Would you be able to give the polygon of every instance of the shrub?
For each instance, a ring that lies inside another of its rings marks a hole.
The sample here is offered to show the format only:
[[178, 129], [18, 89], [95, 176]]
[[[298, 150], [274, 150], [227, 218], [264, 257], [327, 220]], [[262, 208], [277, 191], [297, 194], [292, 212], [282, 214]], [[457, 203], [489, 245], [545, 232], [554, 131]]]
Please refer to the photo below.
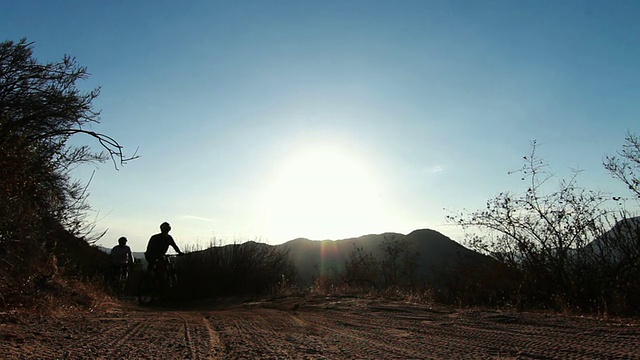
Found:
[[179, 272], [180, 279], [176, 294], [189, 299], [200, 299], [227, 296], [251, 296], [269, 293], [274, 287], [285, 282], [294, 282], [297, 272], [289, 259], [288, 252], [266, 244], [250, 241], [245, 243], [220, 246], [213, 244], [207, 249], [192, 251], [182, 257], [176, 258], [176, 267]]

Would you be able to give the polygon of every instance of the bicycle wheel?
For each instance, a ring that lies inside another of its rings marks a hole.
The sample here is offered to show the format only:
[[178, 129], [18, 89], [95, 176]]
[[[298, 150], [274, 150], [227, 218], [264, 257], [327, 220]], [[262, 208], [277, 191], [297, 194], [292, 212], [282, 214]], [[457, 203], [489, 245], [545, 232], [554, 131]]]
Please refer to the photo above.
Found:
[[178, 277], [174, 267], [170, 264], [167, 268], [166, 279], [166, 285], [169, 289], [173, 288], [177, 285], [178, 279]]
[[126, 286], [128, 277], [128, 269], [126, 266], [122, 266], [119, 270], [118, 273], [117, 286], [116, 290], [119, 295], [121, 295], [125, 293]]
[[155, 281], [151, 272], [145, 272], [140, 281], [138, 288], [138, 303], [141, 305], [150, 305], [154, 300], [156, 296], [157, 291]]

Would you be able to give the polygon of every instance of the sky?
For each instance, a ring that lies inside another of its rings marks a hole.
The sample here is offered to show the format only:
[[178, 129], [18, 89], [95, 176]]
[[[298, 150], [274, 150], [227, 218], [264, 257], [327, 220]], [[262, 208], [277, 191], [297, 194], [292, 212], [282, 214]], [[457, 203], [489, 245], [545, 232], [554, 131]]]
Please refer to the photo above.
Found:
[[[128, 153], [141, 156], [117, 170], [110, 163], [81, 166], [73, 175], [89, 180], [90, 220], [108, 233], [97, 243], [109, 247], [117, 244], [117, 237], [126, 236], [133, 251], [143, 251], [150, 236], [159, 231], [160, 222], [170, 221], [177, 244], [185, 248], [251, 240], [277, 244], [299, 237], [314, 239], [340, 239], [382, 232], [408, 233], [421, 227], [435, 230], [462, 242], [462, 231], [444, 219], [451, 211], [482, 209], [490, 198], [503, 191], [525, 191], [519, 177], [507, 173], [522, 166], [522, 157], [531, 152], [531, 141], [538, 141], [537, 151], [559, 178], [568, 177], [573, 169], [580, 169], [579, 185], [629, 197], [629, 193], [602, 168], [603, 157], [620, 151], [627, 132], [640, 133], [640, 1], [265, 1], [24, 1], [0, 1], [0, 41], [26, 38], [34, 43], [35, 56], [42, 62], [58, 61], [66, 54], [74, 56], [92, 75], [77, 85], [83, 89], [102, 88], [94, 108], [101, 110], [101, 124], [91, 128], [116, 138]], [[100, 147], [82, 136], [72, 142]]]

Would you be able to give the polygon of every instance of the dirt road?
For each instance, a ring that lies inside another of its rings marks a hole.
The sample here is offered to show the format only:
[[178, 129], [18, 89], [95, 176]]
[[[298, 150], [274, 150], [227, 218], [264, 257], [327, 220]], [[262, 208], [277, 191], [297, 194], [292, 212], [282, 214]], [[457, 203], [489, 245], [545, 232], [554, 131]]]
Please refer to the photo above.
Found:
[[96, 314], [86, 313], [44, 318], [12, 314], [0, 314], [0, 357], [4, 359], [349, 359], [640, 359], [640, 320], [609, 320], [534, 313], [516, 313], [487, 310], [456, 310], [395, 302], [341, 298], [329, 298], [309, 301], [287, 299], [275, 301], [177, 311], [156, 309], [116, 308]]

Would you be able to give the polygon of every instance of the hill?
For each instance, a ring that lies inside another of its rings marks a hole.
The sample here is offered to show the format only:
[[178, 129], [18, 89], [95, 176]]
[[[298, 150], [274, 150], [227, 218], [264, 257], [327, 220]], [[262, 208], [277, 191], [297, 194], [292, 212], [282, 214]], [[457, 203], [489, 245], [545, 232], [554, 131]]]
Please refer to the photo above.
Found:
[[109, 271], [109, 256], [92, 246], [84, 239], [76, 236], [57, 224], [51, 223], [48, 230], [49, 237], [37, 247], [28, 247], [33, 244], [23, 241], [14, 241], [11, 254], [0, 257], [0, 309], [20, 308], [41, 311], [49, 311], [55, 308], [87, 308], [92, 306], [97, 297], [101, 296], [98, 284]]
[[487, 257], [465, 247], [444, 235], [436, 231], [428, 229], [419, 229], [406, 235], [398, 233], [371, 234], [358, 237], [339, 240], [328, 240], [316, 241], [303, 238], [296, 239], [277, 246], [288, 250], [291, 259], [298, 270], [299, 280], [303, 283], [310, 283], [315, 276], [324, 275], [331, 277], [342, 273], [345, 269], [345, 264], [355, 249], [360, 249], [366, 254], [370, 254], [378, 261], [384, 260], [385, 255], [384, 242], [394, 242], [404, 240], [407, 247], [411, 253], [417, 253], [417, 275], [422, 278], [434, 276], [452, 266], [487, 261]]
[[640, 255], [640, 217], [630, 217], [618, 221], [614, 226], [599, 237], [587, 245], [584, 249], [586, 253], [609, 260], [615, 263], [621, 263], [627, 261], [632, 261]]
[[[297, 270], [299, 279], [302, 284], [310, 284], [312, 279], [322, 275], [332, 277], [337, 276], [345, 271], [345, 264], [355, 249], [360, 248], [364, 253], [372, 255], [377, 261], [381, 261], [385, 256], [383, 245], [385, 241], [390, 242], [404, 240], [412, 253], [416, 253], [418, 266], [417, 273], [420, 278], [429, 277], [447, 270], [450, 266], [482, 262], [487, 261], [487, 257], [465, 247], [446, 236], [434, 230], [426, 229], [418, 229], [406, 235], [393, 232], [365, 235], [358, 237], [336, 240], [312, 240], [304, 238], [295, 239], [279, 245], [255, 244], [261, 248], [273, 248], [279, 251], [289, 251], [289, 256]], [[143, 252], [133, 252], [133, 258], [145, 265], [146, 263]], [[216, 248], [235, 248], [241, 244], [233, 244], [200, 251], [205, 252], [212, 251]], [[109, 253], [111, 249], [98, 245], [99, 250]]]
[[[132, 252], [132, 257], [133, 255], [134, 260], [139, 260], [143, 262], [146, 262], [144, 254], [144, 252]], [[108, 254], [110, 254], [111, 250], [111, 248], [103, 247], [105, 246], [96, 245], [97, 248], [104, 252]]]

